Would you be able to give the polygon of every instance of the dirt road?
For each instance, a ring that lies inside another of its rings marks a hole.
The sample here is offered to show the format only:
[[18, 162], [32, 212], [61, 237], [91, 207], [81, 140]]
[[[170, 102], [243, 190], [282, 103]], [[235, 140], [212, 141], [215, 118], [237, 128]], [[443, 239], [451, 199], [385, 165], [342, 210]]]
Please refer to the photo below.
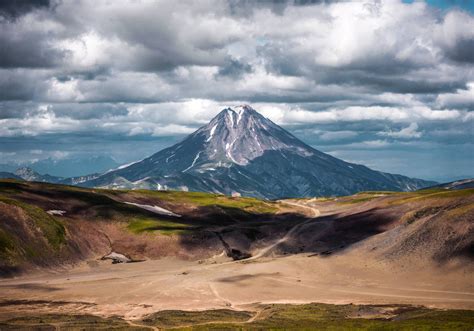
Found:
[[283, 243], [289, 240], [296, 232], [302, 228], [307, 224], [313, 222], [315, 218], [319, 217], [320, 211], [315, 208], [302, 203], [293, 202], [289, 201], [282, 201], [281, 203], [289, 205], [298, 207], [303, 209], [308, 210], [312, 218], [311, 218], [293, 226], [286, 234], [286, 235], [281, 238], [275, 242], [259, 250], [259, 252], [246, 260], [254, 260], [265, 256], [271, 252], [274, 248]]

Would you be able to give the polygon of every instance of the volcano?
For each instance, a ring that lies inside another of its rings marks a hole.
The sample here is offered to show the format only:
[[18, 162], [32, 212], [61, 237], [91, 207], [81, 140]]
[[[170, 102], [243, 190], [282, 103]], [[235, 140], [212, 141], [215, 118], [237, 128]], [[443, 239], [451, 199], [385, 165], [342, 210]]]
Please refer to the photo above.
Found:
[[199, 191], [273, 199], [288, 197], [307, 197], [348, 195], [362, 191], [373, 190], [410, 191], [433, 185], [434, 182], [371, 170], [365, 166], [344, 161], [322, 152], [306, 144], [247, 105], [224, 109], [206, 125], [200, 128], [180, 142], [138, 162], [109, 171], [92, 180], [83, 183], [83, 186], [110, 188]]

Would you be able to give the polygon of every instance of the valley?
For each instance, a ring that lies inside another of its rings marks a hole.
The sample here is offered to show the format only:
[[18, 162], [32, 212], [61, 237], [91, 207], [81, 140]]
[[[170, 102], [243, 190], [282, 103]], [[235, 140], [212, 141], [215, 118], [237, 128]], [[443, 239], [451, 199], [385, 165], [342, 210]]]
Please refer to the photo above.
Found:
[[[438, 325], [472, 326], [474, 305], [472, 240], [473, 236], [474, 193], [472, 189], [452, 190], [441, 188], [412, 192], [366, 192], [344, 197], [276, 200], [272, 201], [204, 193], [164, 191], [87, 189], [68, 186], [10, 180], [0, 180], [1, 281], [0, 322], [10, 327], [32, 325], [51, 316], [65, 326], [100, 323], [140, 329], [215, 325], [269, 327], [278, 323], [318, 323], [330, 327], [337, 315], [340, 323], [363, 328], [378, 322], [380, 327], [426, 324], [444, 316]], [[100, 258], [112, 252], [125, 256], [136, 263], [113, 263]]]
[[474, 0], [207, 0], [203, 1], [143, 0], [0, 0], [0, 331], [185, 330], [474, 331]]

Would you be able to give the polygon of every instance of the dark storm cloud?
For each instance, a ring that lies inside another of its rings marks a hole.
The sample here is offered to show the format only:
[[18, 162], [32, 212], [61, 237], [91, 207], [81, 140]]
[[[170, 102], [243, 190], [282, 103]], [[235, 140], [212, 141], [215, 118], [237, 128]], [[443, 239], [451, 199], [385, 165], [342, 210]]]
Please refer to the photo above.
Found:
[[0, 69], [0, 100], [18, 100], [31, 101], [36, 99], [38, 95], [42, 95], [46, 93], [47, 85], [45, 81], [47, 79], [48, 75], [43, 72], [33, 70], [19, 69]]
[[284, 11], [285, 7], [288, 5], [288, 1], [282, 0], [272, 0], [268, 1], [262, 0], [231, 0], [227, 3], [229, 4], [230, 14], [238, 16], [248, 16], [253, 15], [253, 13], [256, 9], [269, 8], [273, 13], [281, 15]]
[[223, 76], [224, 76], [236, 79], [236, 78], [240, 78], [243, 74], [252, 72], [252, 67], [250, 64], [234, 59], [230, 58], [228, 59], [227, 59], [224, 65], [219, 68], [218, 75]]
[[98, 103], [100, 104], [92, 103], [80, 104], [74, 103], [63, 103], [51, 105], [50, 110], [58, 117], [67, 117], [78, 120], [99, 119], [105, 119], [109, 117], [125, 116], [128, 114], [128, 110], [126, 106], [122, 104], [118, 104], [114, 103], [110, 104], [104, 103]]
[[0, 68], [46, 68], [56, 66], [64, 56], [64, 52], [53, 48], [49, 43], [46, 36], [41, 33], [33, 31], [23, 35], [19, 38], [13, 31], [7, 31], [11, 29], [5, 29], [0, 32], [0, 43], [2, 46], [0, 49]]
[[353, 64], [346, 66], [334, 68], [330, 68], [316, 65], [312, 63], [308, 65], [303, 60], [299, 61], [292, 57], [281, 55], [281, 56], [268, 56], [267, 70], [283, 75], [290, 76], [305, 76], [313, 80], [318, 83], [326, 85], [364, 86], [372, 90], [377, 91], [400, 93], [415, 93], [419, 94], [432, 93], [444, 93], [451, 92], [464, 87], [466, 83], [464, 77], [449, 77], [449, 81], [444, 77], [439, 77], [440, 81], [421, 79], [416, 79], [416, 75], [412, 78], [407, 78], [411, 72], [418, 68], [410, 64], [395, 63], [387, 59], [362, 66]]
[[363, 84], [371, 87], [375, 90], [392, 92], [397, 93], [428, 94], [435, 93], [445, 93], [452, 92], [460, 88], [465, 88], [465, 82], [461, 81], [435, 82], [437, 81], [414, 80], [406, 79], [399, 77], [394, 78], [380, 77], [361, 77], [357, 79], [357, 75], [356, 77], [350, 77], [345, 81], [352, 84]]
[[103, 81], [112, 74], [112, 68], [105, 66], [97, 66], [88, 69], [72, 70], [64, 70], [56, 74], [55, 77], [59, 82], [65, 82], [70, 81], [76, 79], [87, 81], [95, 80], [99, 81]]
[[0, 17], [2, 17], [9, 20], [13, 20], [25, 14], [34, 10], [40, 9], [44, 9], [50, 7], [52, 1], [48, 0], [8, 0], [0, 2]]
[[468, 64], [474, 64], [474, 37], [472, 38], [465, 38], [458, 40], [454, 46], [445, 50], [447, 56], [454, 61], [460, 62]]
[[58, 26], [47, 26], [53, 23], [49, 18], [52, 13], [42, 12], [37, 10], [48, 8], [52, 5], [49, 1], [0, 1], [0, 68], [50, 68], [58, 65], [66, 53], [55, 47], [56, 38]]
[[229, 0], [230, 11], [233, 15], [244, 16], [252, 15], [254, 11], [258, 9], [267, 8], [271, 10], [274, 14], [280, 15], [284, 14], [285, 9], [292, 6], [304, 6], [328, 4], [351, 1], [349, 0]]
[[307, 5], [324, 4], [328, 4], [342, 2], [348, 2], [348, 0], [294, 0], [292, 1], [287, 1], [291, 4], [292, 3], [296, 5]]
[[6, 119], [21, 118], [25, 117], [31, 109], [32, 107], [36, 108], [35, 105], [29, 104], [24, 102], [20, 103], [16, 102], [10, 102], [12, 101], [8, 102], [1, 102], [0, 105], [0, 120], [2, 119]]
[[[261, 103], [282, 103], [295, 104], [320, 103], [331, 103], [333, 106], [335, 101], [348, 101], [352, 100], [355, 102], [358, 97], [354, 96], [346, 95], [343, 96], [339, 95], [319, 95], [311, 93], [305, 93], [301, 95], [282, 95], [267, 93], [261, 93], [259, 94], [255, 94], [247, 98], [247, 100], [252, 103], [256, 102]], [[319, 109], [323, 109], [325, 107], [319, 107]]]

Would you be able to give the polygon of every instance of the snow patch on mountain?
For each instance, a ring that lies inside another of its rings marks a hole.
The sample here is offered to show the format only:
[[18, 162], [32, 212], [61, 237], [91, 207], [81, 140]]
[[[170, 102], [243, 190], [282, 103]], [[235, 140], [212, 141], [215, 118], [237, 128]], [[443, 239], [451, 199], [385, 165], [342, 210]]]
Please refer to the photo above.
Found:
[[164, 208], [154, 205], [149, 205], [141, 204], [130, 202], [124, 202], [127, 204], [135, 206], [152, 212], [157, 214], [164, 215], [168, 216], [181, 217], [181, 215], [175, 213]]
[[231, 123], [231, 127], [234, 127], [234, 115], [233, 117], [234, 113], [233, 110], [229, 108], [227, 112], [228, 116], [228, 119], [229, 117]]
[[216, 129], [218, 125], [219, 124], [215, 124], [212, 128], [210, 132], [209, 136], [206, 140], [206, 142], [207, 142], [211, 141]]
[[58, 216], [62, 216], [67, 212], [63, 210], [49, 210], [47, 211], [46, 211], [49, 215]]
[[236, 107], [235, 106], [234, 111], [238, 114], [237, 123], [238, 125], [239, 123], [242, 118], [242, 116], [246, 109], [246, 106], [244, 105]]
[[140, 162], [144, 160], [139, 160], [137, 161], [132, 162], [125, 164], [121, 165], [116, 168], [112, 169], [110, 169], [103, 174], [105, 174], [118, 170], [126, 168], [132, 165]]
[[168, 163], [170, 158], [174, 157], [175, 154], [172, 154], [166, 158], [165, 162]]
[[195, 164], [199, 157], [202, 152], [203, 151], [201, 151], [197, 153], [193, 161], [192, 160], [192, 164], [189, 167], [182, 171], [185, 172], [192, 168], [192, 166], [193, 168]]

